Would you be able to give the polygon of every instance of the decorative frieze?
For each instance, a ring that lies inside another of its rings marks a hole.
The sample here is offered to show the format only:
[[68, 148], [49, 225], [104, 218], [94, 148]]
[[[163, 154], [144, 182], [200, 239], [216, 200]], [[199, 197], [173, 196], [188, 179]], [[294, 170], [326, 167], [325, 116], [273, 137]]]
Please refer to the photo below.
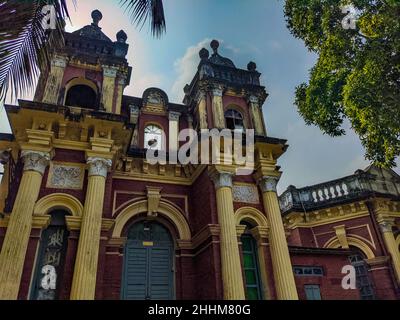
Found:
[[248, 203], [253, 204], [260, 204], [258, 191], [256, 186], [252, 185], [234, 184], [233, 187], [233, 200], [236, 202]]
[[46, 187], [48, 188], [69, 189], [82, 189], [83, 185], [85, 169], [85, 165], [80, 164], [66, 163], [62, 163], [52, 162], [50, 165], [49, 174]]

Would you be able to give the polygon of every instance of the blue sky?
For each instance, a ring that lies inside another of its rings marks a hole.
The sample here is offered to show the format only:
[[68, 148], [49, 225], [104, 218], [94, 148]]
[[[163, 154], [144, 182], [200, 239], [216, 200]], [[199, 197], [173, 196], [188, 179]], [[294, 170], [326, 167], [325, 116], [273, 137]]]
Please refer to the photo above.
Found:
[[[130, 23], [129, 16], [120, 9], [118, 0], [78, 0], [76, 10], [69, 0], [73, 25], [66, 28], [70, 31], [75, 30], [91, 22], [90, 13], [96, 8], [103, 12], [103, 19], [99, 24], [110, 38], [115, 39], [115, 34], [122, 29], [128, 34], [129, 51], [128, 60], [133, 69], [131, 85], [125, 90], [125, 94], [140, 96], [147, 87], [157, 86], [167, 92], [171, 101], [180, 103], [183, 96], [183, 86], [191, 80], [199, 62], [198, 51], [204, 46], [209, 49], [209, 43], [213, 38], [221, 41], [220, 54], [231, 58], [237, 66], [244, 69], [250, 60], [257, 62], [258, 70], [263, 74], [262, 81], [270, 95], [263, 107], [268, 134], [275, 137], [288, 139], [289, 148], [279, 161], [283, 174], [279, 186], [280, 193], [290, 184], [301, 187], [351, 174], [357, 169], [366, 167], [369, 163], [364, 159], [364, 152], [358, 138], [351, 130], [347, 130], [347, 136], [336, 138], [327, 137], [316, 127], [306, 126], [293, 105], [295, 86], [308, 79], [308, 71], [314, 63], [315, 57], [306, 50], [302, 43], [291, 35], [286, 27], [283, 12], [284, 0], [163, 0], [167, 23], [167, 33], [160, 39], [153, 39], [146, 25], [141, 31]], [[0, 131], [8, 130], [3, 112], [0, 117]]]

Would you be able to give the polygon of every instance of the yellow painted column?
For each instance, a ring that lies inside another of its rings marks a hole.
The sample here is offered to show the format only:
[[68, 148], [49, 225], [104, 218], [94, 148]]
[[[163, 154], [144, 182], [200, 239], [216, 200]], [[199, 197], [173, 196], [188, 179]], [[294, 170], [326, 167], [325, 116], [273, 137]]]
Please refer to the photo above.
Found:
[[179, 146], [178, 135], [179, 137], [179, 119], [182, 113], [171, 111], [168, 113], [169, 123], [169, 136], [168, 134], [169, 140], [169, 162], [175, 164], [177, 164], [177, 158]]
[[215, 186], [218, 217], [220, 228], [220, 244], [221, 258], [222, 276], [224, 296], [224, 300], [245, 300], [245, 295], [239, 247], [237, 237], [236, 226], [234, 216], [232, 189], [232, 173], [224, 172], [217, 172], [212, 176]]
[[67, 62], [66, 58], [61, 56], [55, 56], [52, 60], [51, 65], [51, 69], [47, 80], [43, 97], [43, 102], [48, 103], [54, 104], [58, 104], [58, 98], [60, 91], [65, 69]]
[[249, 98], [250, 111], [254, 128], [256, 136], [257, 135], [263, 136], [266, 135], [265, 129], [262, 112], [260, 108], [260, 105], [259, 98], [253, 95], [252, 94]]
[[212, 92], [213, 92], [212, 106], [213, 112], [214, 128], [223, 129], [225, 128], [225, 120], [224, 113], [222, 95], [223, 97], [223, 89], [221, 88], [214, 88]]
[[400, 283], [400, 254], [397, 242], [395, 240], [392, 228], [392, 222], [383, 220], [383, 221], [379, 222], [380, 227], [384, 240], [386, 246], [389, 253], [391, 257], [392, 263], [398, 283]]
[[95, 295], [98, 259], [101, 230], [105, 183], [107, 172], [112, 163], [109, 159], [89, 157], [87, 162], [89, 166], [88, 181], [85, 203], [77, 253], [75, 265], [71, 292], [70, 296], [71, 300], [93, 300]]
[[119, 78], [117, 82], [118, 86], [117, 91], [117, 96], [115, 109], [115, 113], [117, 114], [121, 114], [122, 100], [124, 90], [126, 86], [126, 80], [123, 76], [122, 78]]
[[21, 156], [24, 162], [24, 171], [22, 176], [12, 212], [9, 219], [9, 222], [0, 255], [0, 300], [17, 300], [25, 257], [32, 226], [32, 219], [33, 210], [39, 194], [43, 174], [50, 159], [50, 153], [31, 151], [22, 151]]
[[207, 129], [208, 127], [207, 115], [206, 104], [206, 95], [205, 91], [201, 90], [197, 93], [197, 95], [196, 100], [198, 105], [199, 123], [200, 130], [201, 129]]
[[260, 178], [259, 184], [263, 195], [263, 203], [270, 225], [269, 238], [272, 262], [277, 296], [279, 300], [297, 300], [298, 296], [296, 288], [294, 276], [291, 263], [289, 251], [284, 228], [276, 191], [276, 187], [278, 179], [277, 177], [267, 177], [269, 176]]
[[260, 270], [260, 274], [262, 286], [263, 298], [265, 300], [269, 300], [270, 296], [268, 288], [268, 278], [266, 266], [265, 247], [267, 246], [268, 228], [259, 226], [257, 226], [250, 230], [253, 236], [257, 242], [257, 247], [258, 259]]
[[102, 100], [101, 100], [103, 107], [104, 108], [106, 112], [111, 113], [113, 112], [112, 108], [113, 108], [114, 95], [116, 83], [117, 69], [117, 68], [109, 66], [103, 66], [103, 75], [102, 96]]

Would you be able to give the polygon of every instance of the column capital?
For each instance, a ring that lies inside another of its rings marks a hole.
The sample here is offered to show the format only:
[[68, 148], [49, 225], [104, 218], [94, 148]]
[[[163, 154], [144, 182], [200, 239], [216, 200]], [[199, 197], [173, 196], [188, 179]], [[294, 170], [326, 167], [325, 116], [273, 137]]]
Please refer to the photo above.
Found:
[[52, 60], [51, 62], [52, 66], [63, 68], [65, 68], [67, 64], [67, 57], [61, 56], [55, 56]]
[[248, 102], [258, 104], [260, 103], [259, 97], [258, 97], [255, 95], [249, 95], [248, 98]]
[[50, 153], [46, 152], [27, 150], [23, 150], [21, 153], [21, 158], [23, 159], [24, 165], [24, 171], [34, 171], [38, 172], [43, 175], [45, 170], [48, 165], [50, 161], [51, 157]]
[[215, 187], [216, 191], [217, 190], [221, 188], [226, 187], [232, 188], [232, 181], [233, 173], [229, 172], [215, 172], [211, 175], [211, 179], [213, 180]]
[[179, 119], [181, 115], [181, 113], [179, 112], [173, 111], [169, 111], [168, 115], [169, 121], [179, 121]]
[[108, 66], [104, 65], [102, 66], [103, 70], [103, 75], [106, 77], [110, 77], [115, 78], [117, 75], [118, 68], [113, 66]]
[[107, 174], [108, 170], [112, 165], [112, 160], [98, 157], [90, 157], [87, 159], [87, 163], [89, 166], [89, 171], [88, 176], [101, 176], [105, 178], [107, 177]]
[[392, 232], [393, 222], [394, 221], [387, 220], [383, 220], [379, 222], [379, 225], [382, 233], [391, 232]]
[[217, 96], [222, 97], [223, 95], [223, 88], [221, 87], [216, 87], [212, 88], [212, 90], [213, 96]]
[[269, 192], [277, 192], [277, 184], [279, 180], [279, 177], [275, 176], [263, 176], [259, 179], [258, 183], [262, 192], [262, 193]]
[[202, 101], [200, 100], [205, 99], [206, 93], [206, 91], [202, 89], [198, 90], [197, 92], [194, 100], [197, 102]]

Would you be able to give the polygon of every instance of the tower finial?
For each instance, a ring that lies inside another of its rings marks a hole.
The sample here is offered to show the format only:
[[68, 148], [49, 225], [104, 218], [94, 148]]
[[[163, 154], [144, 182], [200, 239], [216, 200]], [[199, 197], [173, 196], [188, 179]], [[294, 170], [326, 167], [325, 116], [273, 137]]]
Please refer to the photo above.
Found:
[[102, 16], [103, 17], [101, 12], [100, 11], [96, 9], [97, 10], [92, 11], [91, 16], [93, 20], [92, 25], [98, 26], [100, 20], [102, 20]]
[[210, 44], [210, 46], [213, 50], [214, 54], [218, 54], [219, 42], [216, 40], [212, 40]]

